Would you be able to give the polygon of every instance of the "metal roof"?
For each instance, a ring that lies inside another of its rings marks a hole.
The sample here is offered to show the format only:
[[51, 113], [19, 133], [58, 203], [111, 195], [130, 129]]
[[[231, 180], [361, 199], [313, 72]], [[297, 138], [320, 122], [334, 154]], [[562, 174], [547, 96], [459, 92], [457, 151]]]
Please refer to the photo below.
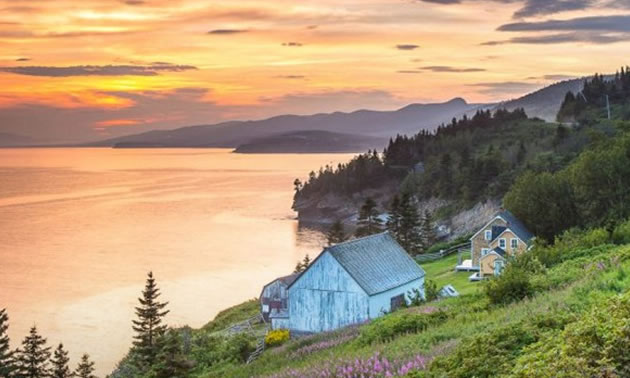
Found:
[[425, 276], [425, 272], [394, 239], [389, 233], [385, 232], [345, 242], [326, 248], [324, 252], [328, 251], [364, 290], [369, 295], [374, 295], [398, 287]]
[[530, 244], [529, 243], [534, 236], [519, 219], [514, 216], [510, 211], [504, 210], [497, 215], [502, 218], [507, 222], [507, 226], [510, 230], [516, 234], [516, 236], [526, 243]]

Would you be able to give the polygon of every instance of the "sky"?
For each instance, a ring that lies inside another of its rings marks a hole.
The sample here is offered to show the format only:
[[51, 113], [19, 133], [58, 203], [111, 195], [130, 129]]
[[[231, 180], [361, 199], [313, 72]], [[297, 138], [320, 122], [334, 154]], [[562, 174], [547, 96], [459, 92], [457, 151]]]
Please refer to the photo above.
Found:
[[46, 140], [70, 142], [95, 140], [156, 129], [165, 129], [237, 119], [259, 119], [280, 114], [305, 114], [362, 109], [391, 110], [412, 103], [441, 102], [460, 96], [471, 102], [491, 102], [514, 98], [557, 81], [602, 72], [613, 72], [626, 63], [630, 52], [630, 0], [253, 0], [206, 1], [201, 0], [0, 0], [0, 131]]

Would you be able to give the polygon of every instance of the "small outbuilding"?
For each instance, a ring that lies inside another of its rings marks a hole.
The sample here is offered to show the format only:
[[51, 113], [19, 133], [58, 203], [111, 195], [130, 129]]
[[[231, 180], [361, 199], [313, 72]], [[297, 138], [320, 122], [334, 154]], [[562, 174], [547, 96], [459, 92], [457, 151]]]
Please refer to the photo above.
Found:
[[288, 311], [286, 320], [287, 326], [293, 333], [314, 333], [328, 331], [373, 319], [395, 310], [411, 300], [410, 296], [415, 288], [424, 297], [424, 286], [425, 272], [394, 239], [389, 233], [381, 233], [328, 247], [315, 259], [311, 265], [288, 286]]
[[272, 328], [274, 320], [277, 324], [275, 328], [287, 328], [284, 319], [288, 319], [288, 286], [292, 284], [299, 275], [299, 273], [295, 273], [290, 275], [278, 278], [272, 281], [263, 287], [260, 297], [261, 307], [261, 313], [265, 322], [272, 322]]

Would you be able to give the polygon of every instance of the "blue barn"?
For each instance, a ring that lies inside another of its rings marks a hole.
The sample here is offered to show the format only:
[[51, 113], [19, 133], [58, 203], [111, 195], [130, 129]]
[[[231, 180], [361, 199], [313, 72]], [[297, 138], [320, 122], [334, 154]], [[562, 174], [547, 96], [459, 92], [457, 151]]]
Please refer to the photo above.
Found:
[[287, 328], [296, 333], [313, 333], [333, 330], [345, 326], [364, 322], [392, 311], [409, 302], [408, 293], [417, 288], [424, 297], [424, 271], [393, 238], [389, 233], [382, 233], [342, 243], [326, 248], [313, 262], [288, 288], [288, 312], [283, 319], [274, 324], [274, 328]]

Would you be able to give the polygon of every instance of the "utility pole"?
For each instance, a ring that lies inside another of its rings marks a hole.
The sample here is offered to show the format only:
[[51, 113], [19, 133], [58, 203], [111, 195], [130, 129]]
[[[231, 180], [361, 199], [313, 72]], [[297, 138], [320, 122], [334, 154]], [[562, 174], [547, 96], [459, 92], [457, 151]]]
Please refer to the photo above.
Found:
[[607, 110], [608, 120], [611, 120], [611, 112], [609, 100], [609, 96], [607, 94], [606, 96], [606, 100]]

